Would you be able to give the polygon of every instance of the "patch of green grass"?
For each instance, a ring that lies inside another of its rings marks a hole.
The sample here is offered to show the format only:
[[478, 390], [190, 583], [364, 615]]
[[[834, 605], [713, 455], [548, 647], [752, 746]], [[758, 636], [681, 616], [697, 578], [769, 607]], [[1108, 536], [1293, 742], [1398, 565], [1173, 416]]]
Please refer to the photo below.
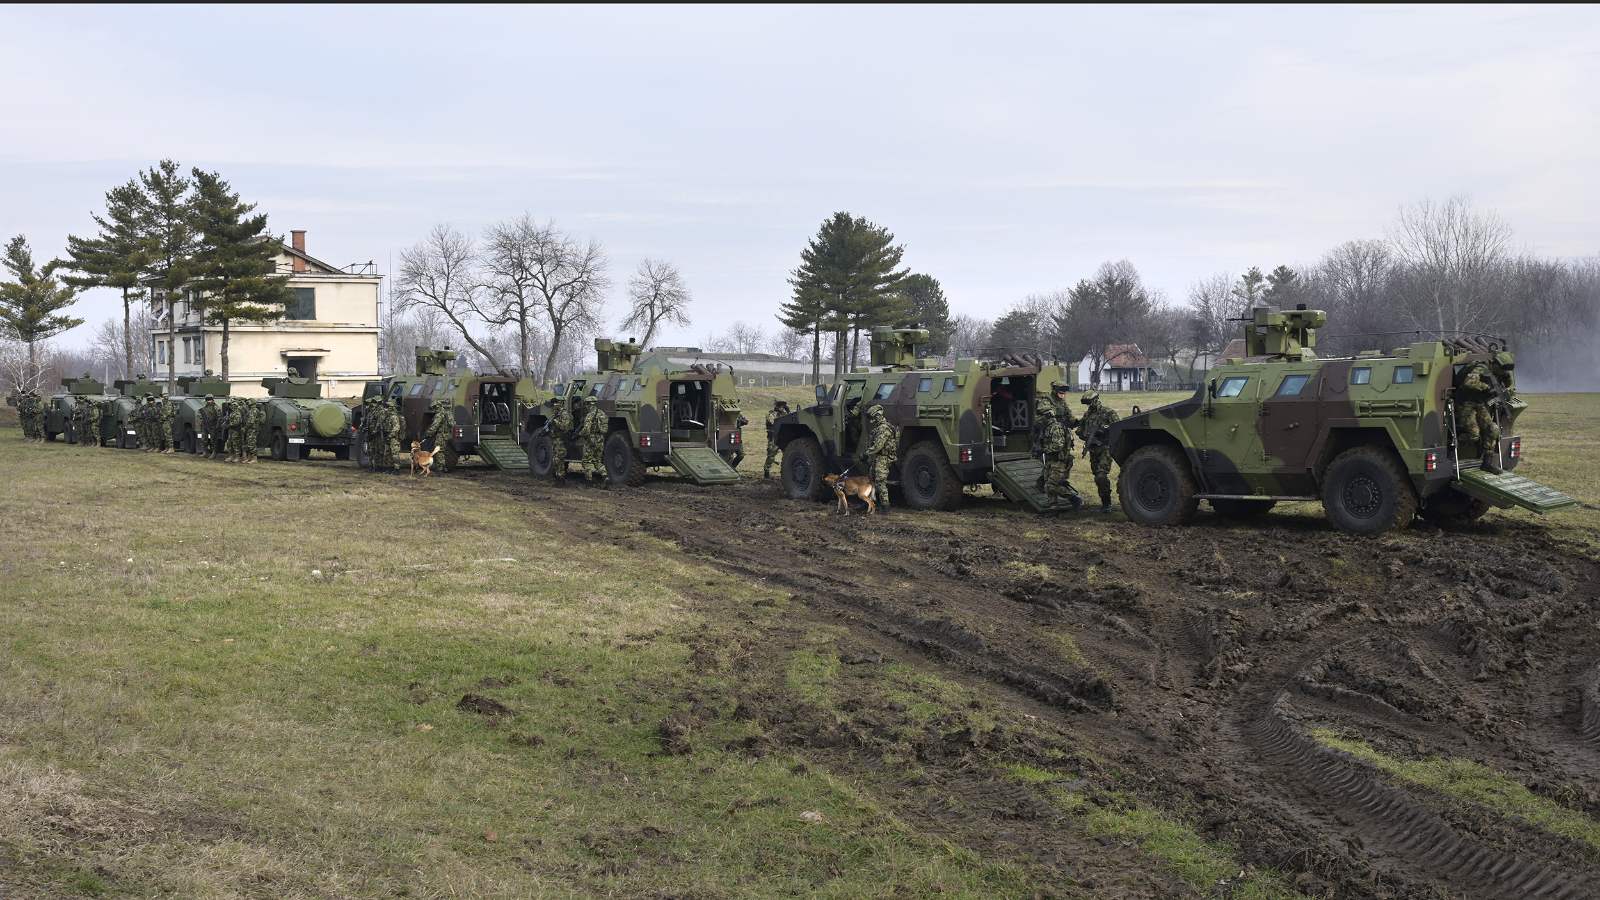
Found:
[[806, 702], [823, 709], [831, 709], [833, 705], [832, 698], [833, 686], [839, 673], [841, 664], [837, 654], [809, 649], [795, 651], [789, 658], [785, 679], [788, 689]]
[[1312, 736], [1321, 744], [1347, 753], [1400, 780], [1519, 819], [1531, 825], [1600, 850], [1600, 821], [1533, 793], [1519, 782], [1471, 760], [1434, 757], [1411, 760], [1391, 756], [1358, 739], [1345, 736], [1331, 729], [1315, 729]]
[[1019, 560], [1012, 560], [1005, 563], [1003, 567], [1008, 571], [1017, 576], [1032, 581], [1048, 581], [1052, 576], [1052, 571], [1048, 565], [1029, 563]]
[[1077, 667], [1087, 669], [1092, 668], [1084, 655], [1075, 638], [1070, 632], [1062, 631], [1055, 636], [1056, 641], [1063, 659]]
[[1026, 764], [1015, 763], [1005, 766], [1006, 776], [1014, 780], [1030, 784], [1045, 784], [1060, 780], [1064, 777], [1058, 773]]

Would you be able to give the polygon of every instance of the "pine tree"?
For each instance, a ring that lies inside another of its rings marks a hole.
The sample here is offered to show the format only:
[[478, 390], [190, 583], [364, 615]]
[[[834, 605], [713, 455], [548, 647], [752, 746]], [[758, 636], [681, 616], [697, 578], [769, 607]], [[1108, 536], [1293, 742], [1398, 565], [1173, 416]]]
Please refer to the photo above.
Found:
[[825, 329], [835, 333], [834, 376], [843, 374], [846, 359], [856, 359], [860, 330], [895, 321], [900, 304], [896, 291], [907, 271], [898, 268], [904, 252], [887, 230], [863, 218], [838, 211], [821, 225], [820, 229], [802, 252], [802, 265], [791, 274], [790, 282], [795, 288], [795, 302], [804, 307], [820, 304], [823, 311], [803, 326], [789, 326], [813, 331], [820, 351], [820, 332]]
[[821, 335], [828, 317], [828, 298], [818, 290], [802, 286], [791, 279], [791, 284], [795, 284], [795, 292], [791, 300], [781, 305], [778, 316], [779, 321], [788, 329], [801, 334], [810, 334], [812, 338], [812, 384], [820, 383], [820, 373], [821, 355], [820, 351]]
[[94, 237], [68, 236], [67, 249], [73, 274], [64, 276], [65, 283], [78, 288], [105, 287], [120, 289], [124, 314], [123, 333], [124, 371], [130, 378], [134, 373], [133, 335], [131, 305], [142, 293], [140, 281], [149, 260], [149, 241], [140, 224], [143, 193], [137, 181], [130, 181], [106, 193], [106, 214], [92, 216], [100, 232]]
[[898, 324], [904, 327], [920, 327], [929, 330], [928, 353], [941, 356], [948, 352], [951, 334], [953, 329], [947, 300], [937, 279], [925, 274], [911, 274], [902, 281], [899, 288], [901, 315]]
[[17, 235], [6, 246], [2, 264], [15, 281], [0, 282], [0, 334], [23, 342], [28, 348], [28, 370], [23, 383], [35, 383], [39, 377], [38, 344], [83, 323], [83, 319], [65, 315], [61, 312], [75, 301], [80, 290], [55, 277], [55, 272], [66, 264], [56, 260], [37, 269], [25, 235]]
[[164, 305], [167, 322], [167, 387], [169, 394], [176, 391], [175, 360], [176, 329], [175, 306], [180, 291], [190, 278], [190, 267], [197, 242], [190, 205], [191, 182], [181, 174], [177, 163], [171, 160], [163, 160], [155, 166], [140, 173], [138, 179], [141, 193], [138, 226], [145, 238], [148, 255], [144, 281], [152, 287], [150, 302]]
[[1298, 300], [1301, 290], [1298, 273], [1286, 266], [1280, 265], [1266, 276], [1267, 286], [1262, 298], [1266, 304], [1282, 309], [1292, 308]]
[[223, 326], [220, 374], [225, 381], [229, 376], [230, 327], [233, 321], [266, 322], [283, 318], [294, 296], [284, 277], [275, 275], [275, 260], [282, 242], [267, 234], [267, 214], [252, 214], [256, 205], [242, 202], [238, 194], [216, 173], [195, 169], [191, 170], [195, 189], [191, 203], [192, 227], [199, 241], [190, 268], [192, 294], [208, 322]]
[[1232, 294], [1242, 305], [1245, 315], [1250, 315], [1249, 311], [1256, 306], [1262, 305], [1265, 301], [1264, 296], [1266, 279], [1258, 268], [1253, 266], [1241, 277], [1238, 283], [1232, 288]]

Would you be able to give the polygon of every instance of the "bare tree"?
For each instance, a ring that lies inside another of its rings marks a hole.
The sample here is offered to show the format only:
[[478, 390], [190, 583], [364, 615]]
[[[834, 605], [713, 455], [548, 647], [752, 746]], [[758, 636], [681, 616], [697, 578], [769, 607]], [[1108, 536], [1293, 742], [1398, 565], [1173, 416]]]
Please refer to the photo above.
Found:
[[150, 356], [149, 329], [154, 325], [154, 319], [146, 309], [127, 310], [128, 322], [132, 322], [133, 334], [128, 334], [124, 321], [113, 319], [102, 320], [91, 341], [90, 352], [95, 362], [95, 371], [116, 378], [131, 378], [138, 374], [153, 374], [154, 363]]
[[1089, 359], [1092, 383], [1099, 384], [1101, 373], [1110, 361], [1107, 354], [1113, 345], [1136, 342], [1153, 309], [1161, 304], [1160, 294], [1147, 289], [1133, 264], [1127, 260], [1103, 263], [1093, 279], [1082, 280], [1070, 291], [1053, 318], [1056, 352], [1065, 360]]
[[[1157, 302], [1150, 310], [1137, 334], [1138, 344], [1147, 357], [1161, 360], [1167, 363], [1169, 373], [1176, 373], [1180, 366], [1179, 358], [1191, 345], [1188, 312], [1183, 308]], [[1193, 357], [1191, 354], [1187, 380], [1193, 379]]]
[[802, 354], [806, 352], [809, 335], [786, 328], [782, 328], [771, 336], [766, 344], [768, 352], [786, 359], [796, 360], [803, 359]]
[[55, 373], [56, 354], [52, 345], [43, 341], [34, 346], [31, 362], [28, 344], [0, 333], [0, 387], [6, 392], [29, 389], [42, 391]]
[[448, 349], [450, 330], [441, 314], [431, 308], [419, 307], [407, 314], [400, 314], [391, 303], [383, 325], [383, 371], [387, 374], [415, 374], [415, 350], [419, 347], [431, 349]]
[[1209, 353], [1220, 352], [1238, 329], [1235, 320], [1239, 318], [1248, 305], [1249, 299], [1234, 291], [1234, 277], [1228, 273], [1219, 273], [1196, 282], [1189, 289], [1188, 300], [1191, 316], [1191, 341], [1198, 350]]
[[989, 346], [991, 342], [992, 323], [988, 320], [962, 314], [953, 317], [950, 341], [950, 354], [954, 357], [973, 357], [983, 348]]
[[414, 309], [429, 309], [442, 316], [469, 346], [497, 369], [501, 368], [499, 360], [477, 342], [469, 327], [474, 320], [493, 324], [498, 318], [486, 313], [481, 304], [479, 278], [475, 268], [476, 258], [471, 240], [447, 225], [434, 226], [427, 238], [402, 253], [399, 271], [395, 285], [395, 306], [402, 312]]
[[766, 339], [763, 329], [756, 325], [751, 325], [741, 321], [736, 321], [727, 331], [723, 342], [728, 348], [728, 352], [746, 354], [759, 352]]
[[630, 311], [621, 324], [621, 330], [644, 328], [644, 336], [640, 343], [646, 347], [650, 346], [660, 325], [664, 323], [686, 326], [690, 320], [686, 309], [692, 298], [677, 268], [669, 262], [647, 258], [641, 261], [628, 286]]
[[1474, 211], [1468, 198], [1457, 196], [1440, 205], [1426, 199], [1402, 210], [1392, 240], [1398, 255], [1409, 269], [1410, 281], [1408, 312], [1416, 327], [1447, 333], [1492, 329], [1503, 320], [1497, 278], [1512, 231], [1495, 213]]
[[562, 233], [552, 221], [534, 228], [526, 240], [526, 259], [532, 303], [540, 318], [542, 329], [548, 336], [548, 348], [540, 379], [540, 384], [549, 384], [558, 366], [563, 363], [570, 339], [598, 331], [604, 304], [604, 296], [610, 285], [606, 272], [606, 259], [599, 243], [591, 240], [585, 244]]
[[516, 331], [517, 344], [504, 355], [517, 359], [519, 372], [531, 373], [533, 356], [546, 345], [540, 324], [543, 319], [543, 298], [536, 288], [537, 256], [545, 241], [544, 228], [525, 215], [493, 225], [486, 231], [481, 257], [486, 289], [492, 297], [491, 303], [499, 324], [510, 326]]
[[1307, 275], [1305, 295], [1310, 305], [1326, 310], [1330, 320], [1329, 334], [1323, 336], [1323, 346], [1327, 351], [1352, 352], [1365, 348], [1378, 348], [1387, 331], [1397, 330], [1406, 324], [1395, 305], [1395, 261], [1392, 247], [1387, 242], [1376, 240], [1353, 240], [1341, 244], [1329, 251]]

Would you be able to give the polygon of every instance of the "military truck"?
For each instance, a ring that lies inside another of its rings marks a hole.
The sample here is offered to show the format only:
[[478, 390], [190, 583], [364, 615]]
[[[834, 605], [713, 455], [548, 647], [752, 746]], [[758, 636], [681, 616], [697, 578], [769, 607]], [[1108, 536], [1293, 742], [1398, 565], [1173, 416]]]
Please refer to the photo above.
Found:
[[337, 459], [349, 459], [354, 437], [351, 409], [342, 401], [322, 398], [320, 383], [300, 377], [291, 369], [288, 377], [265, 377], [259, 383], [268, 390], [268, 397], [257, 401], [262, 415], [255, 446], [268, 448], [272, 458], [281, 461], [297, 461], [305, 458], [310, 449], [331, 450]]
[[[593, 395], [609, 421], [602, 454], [610, 484], [639, 486], [651, 467], [669, 466], [697, 484], [724, 484], [740, 480], [728, 460], [742, 445], [739, 404], [731, 369], [717, 364], [675, 362], [674, 357], [698, 355], [696, 348], [657, 348], [647, 353], [634, 341], [595, 340], [597, 371], [581, 374], [556, 387], [554, 398], [530, 412], [523, 423], [529, 470], [534, 477], [547, 478], [552, 474], [555, 440], [564, 441], [569, 465], [582, 459], [576, 432], [583, 418], [583, 399]], [[556, 403], [569, 408], [575, 428], [567, 434], [556, 434], [548, 426]]]
[[73, 413], [79, 402], [96, 402], [114, 399], [116, 395], [107, 393], [102, 383], [86, 374], [76, 379], [63, 379], [61, 392], [54, 394], [45, 405], [43, 432], [47, 441], [55, 441], [58, 436], [64, 436], [68, 443], [77, 443], [77, 429], [73, 421]]
[[174, 446], [192, 454], [204, 452], [207, 435], [201, 412], [207, 394], [218, 398], [218, 409], [230, 394], [231, 386], [229, 382], [215, 376], [208, 370], [203, 376], [183, 376], [178, 378], [179, 393], [171, 398], [175, 405], [173, 429]]
[[[520, 471], [527, 463], [519, 431], [526, 410], [538, 407], [547, 395], [531, 378], [502, 374], [479, 375], [469, 371], [449, 373], [449, 363], [458, 357], [452, 350], [415, 348], [416, 375], [396, 375], [367, 385], [362, 398], [377, 396], [396, 407], [402, 422], [402, 449], [408, 449], [411, 441], [420, 440], [430, 423], [430, 406], [441, 398], [451, 405], [453, 420], [450, 439], [440, 458], [446, 468], [454, 468], [463, 456], [476, 455], [497, 468]], [[370, 457], [358, 433], [356, 452], [358, 461], [365, 467]], [[359, 430], [363, 410], [355, 410], [355, 424]]]
[[102, 435], [106, 442], [123, 449], [136, 449], [140, 447], [139, 435], [132, 418], [135, 410], [146, 395], [152, 395], [160, 399], [166, 396], [163, 383], [150, 380], [143, 374], [133, 379], [118, 379], [113, 384], [119, 395], [107, 407], [101, 426]]
[[[1372, 351], [1346, 358], [1320, 358], [1315, 354], [1316, 331], [1326, 323], [1326, 313], [1301, 306], [1291, 311], [1259, 306], [1244, 320], [1245, 356], [1225, 359], [1190, 398], [1123, 419], [1108, 428], [1106, 442], [1120, 468], [1118, 486], [1122, 509], [1135, 522], [1152, 525], [1189, 523], [1202, 500], [1225, 517], [1256, 517], [1283, 501], [1320, 501], [1333, 525], [1354, 533], [1376, 533], [1407, 526], [1418, 514], [1441, 525], [1456, 526], [1473, 521], [1490, 508], [1519, 506], [1541, 512], [1574, 505], [1572, 498], [1512, 473], [1523, 455], [1523, 442], [1514, 427], [1526, 404], [1514, 390], [1514, 356], [1498, 341], [1474, 336], [1419, 341], [1388, 353]], [[1490, 407], [1501, 428], [1500, 446], [1491, 451], [1503, 473], [1490, 472], [1473, 449], [1457, 448], [1456, 397], [1468, 369], [1479, 362], [1494, 372], [1497, 388]]]
[[787, 496], [794, 499], [826, 500], [828, 490], [823, 480], [827, 474], [867, 474], [863, 457], [867, 407], [881, 403], [889, 422], [899, 428], [898, 469], [890, 474], [906, 506], [916, 509], [955, 509], [968, 486], [990, 483], [1014, 501], [1042, 511], [1052, 507], [1038, 485], [1043, 463], [1035, 447], [1034, 414], [1036, 397], [1048, 393], [1053, 382], [1072, 386], [1072, 372], [1031, 353], [1002, 353], [995, 359], [960, 359], [947, 369], [919, 355], [917, 347], [928, 339], [927, 330], [878, 327], [870, 333], [871, 366], [855, 370], [831, 386], [818, 385], [815, 404], [776, 420], [773, 437], [782, 448], [782, 485]]

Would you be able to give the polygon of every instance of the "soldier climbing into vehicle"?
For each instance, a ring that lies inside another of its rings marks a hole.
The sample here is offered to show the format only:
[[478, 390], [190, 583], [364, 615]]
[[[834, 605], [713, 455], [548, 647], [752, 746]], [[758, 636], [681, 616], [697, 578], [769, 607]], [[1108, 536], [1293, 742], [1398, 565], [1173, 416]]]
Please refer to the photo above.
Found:
[[1470, 450], [1470, 456], [1481, 457], [1483, 468], [1489, 472], [1499, 474], [1502, 470], [1499, 459], [1500, 428], [1492, 407], [1498, 401], [1499, 383], [1489, 366], [1478, 361], [1467, 369], [1461, 382], [1456, 409], [1456, 434], [1458, 458], [1468, 455], [1462, 451]]
[[1068, 510], [1076, 510], [1082, 507], [1082, 498], [1069, 481], [1073, 460], [1073, 443], [1071, 434], [1056, 415], [1054, 403], [1043, 397], [1038, 398], [1035, 409], [1035, 420], [1038, 427], [1038, 442], [1036, 446], [1043, 463], [1039, 478], [1039, 489], [1046, 494], [1053, 509], [1060, 502], [1064, 502]]
[[585, 470], [586, 480], [598, 479], [603, 487], [608, 482], [603, 460], [603, 448], [609, 425], [606, 415], [600, 408], [596, 397], [589, 395], [584, 398], [584, 412], [579, 434], [583, 456], [582, 464]]
[[898, 431], [888, 421], [882, 403], [873, 403], [867, 410], [868, 430], [865, 446], [865, 461], [869, 468], [878, 509], [887, 515], [890, 505], [890, 470], [898, 455]]
[[779, 461], [781, 449], [776, 439], [775, 429], [776, 423], [782, 417], [789, 415], [790, 411], [787, 401], [780, 399], [776, 399], [772, 409], [765, 417], [766, 448], [763, 478], [769, 480], [772, 476], [772, 469], [775, 463]]
[[1085, 442], [1084, 454], [1089, 460], [1101, 503], [1100, 512], [1109, 514], [1112, 510], [1110, 473], [1113, 462], [1107, 439], [1109, 426], [1119, 420], [1118, 414], [1103, 403], [1098, 392], [1091, 390], [1084, 393], [1079, 402], [1089, 407], [1077, 425], [1077, 433]]
[[[719, 429], [725, 415], [730, 413], [735, 417], [734, 428], [741, 429], [750, 423], [736, 405], [719, 396], [714, 396], [712, 401], [714, 409], [714, 421]], [[742, 442], [734, 445], [731, 455], [727, 459], [728, 463], [731, 468], [737, 469], [745, 456]]]

